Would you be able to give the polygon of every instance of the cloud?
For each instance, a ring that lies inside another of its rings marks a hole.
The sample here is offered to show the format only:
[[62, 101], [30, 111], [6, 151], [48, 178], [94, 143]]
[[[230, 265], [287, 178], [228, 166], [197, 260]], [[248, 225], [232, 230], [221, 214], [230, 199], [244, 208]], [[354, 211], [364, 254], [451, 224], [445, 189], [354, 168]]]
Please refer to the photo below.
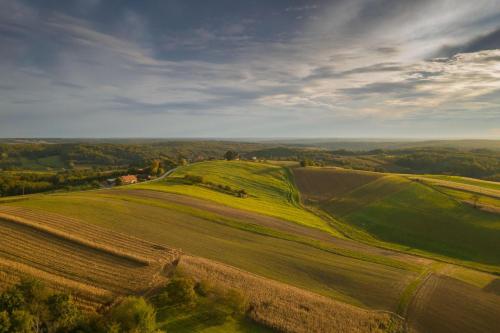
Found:
[[[287, 7], [277, 2], [263, 2], [253, 6], [238, 1], [227, 6], [169, 1], [132, 2], [115, 6], [103, 0], [84, 5], [73, 3], [0, 0], [0, 36], [0, 72], [3, 81], [0, 87], [0, 116], [22, 119], [23, 126], [36, 128], [40, 119], [51, 119], [44, 128], [74, 126], [72, 119], [76, 117], [89, 128], [98, 121], [127, 126], [131, 122], [166, 123], [176, 118], [179, 128], [204, 132], [202, 124], [193, 125], [200, 116], [218, 120], [231, 118], [231, 124], [245, 130], [248, 119], [261, 119], [250, 133], [261, 133], [258, 126], [272, 134], [278, 128], [284, 134], [293, 134], [304, 124], [310, 124], [301, 133], [329, 132], [354, 121], [367, 131], [376, 120], [402, 125], [403, 121], [438, 122], [446, 123], [446, 119], [476, 119], [468, 122], [476, 129], [484, 126], [481, 119], [498, 119], [500, 56], [497, 43], [498, 26], [494, 18], [500, 16], [500, 5], [496, 1], [480, 0], [473, 4], [467, 1], [378, 1], [340, 0]], [[154, 128], [158, 136], [178, 133], [172, 127], [165, 131], [159, 126]], [[457, 45], [453, 51], [443, 52], [443, 45]], [[0, 120], [0, 129], [4, 134], [9, 128]], [[122, 126], [101, 126], [118, 132]]]
[[285, 8], [285, 11], [288, 12], [298, 12], [314, 10], [315, 10], [321, 7], [320, 6], [316, 4], [313, 4], [309, 5], [299, 6], [289, 7]]
[[439, 56], [452, 56], [458, 53], [467, 53], [480, 51], [485, 50], [489, 50], [500, 49], [500, 28], [498, 28], [493, 31], [487, 34], [482, 35], [474, 38], [461, 45], [450, 46], [446, 46], [439, 50], [437, 54]]

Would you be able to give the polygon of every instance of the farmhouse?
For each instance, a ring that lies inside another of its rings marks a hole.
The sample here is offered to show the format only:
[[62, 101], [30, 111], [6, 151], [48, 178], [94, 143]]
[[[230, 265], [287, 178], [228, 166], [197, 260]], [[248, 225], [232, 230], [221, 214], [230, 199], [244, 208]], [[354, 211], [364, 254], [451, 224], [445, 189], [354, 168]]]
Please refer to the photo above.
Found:
[[121, 181], [122, 184], [132, 184], [137, 183], [137, 177], [134, 175], [127, 175], [119, 177]]

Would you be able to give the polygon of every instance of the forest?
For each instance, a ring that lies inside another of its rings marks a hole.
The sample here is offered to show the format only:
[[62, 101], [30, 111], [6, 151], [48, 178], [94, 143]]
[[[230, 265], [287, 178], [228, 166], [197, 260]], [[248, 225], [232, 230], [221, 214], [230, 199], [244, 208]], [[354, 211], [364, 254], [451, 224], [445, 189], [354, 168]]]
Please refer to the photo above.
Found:
[[[446, 145], [428, 147], [394, 148], [378, 148], [364, 151], [343, 149], [333, 150], [313, 145], [308, 146], [279, 142], [252, 142], [205, 140], [181, 140], [177, 141], [159, 140], [125, 140], [100, 141], [96, 140], [84, 141], [28, 141], [24, 142], [6, 141], [0, 144], [0, 196], [8, 196], [53, 191], [65, 191], [100, 188], [107, 179], [129, 174], [142, 174], [156, 176], [159, 171], [166, 171], [176, 166], [205, 160], [224, 159], [227, 152], [234, 152], [240, 159], [255, 160], [283, 160], [300, 161], [304, 165], [333, 166], [370, 171], [421, 174], [431, 173], [471, 177], [497, 181], [500, 180], [500, 151], [486, 148], [462, 148]], [[380, 147], [386, 147], [382, 142]]]

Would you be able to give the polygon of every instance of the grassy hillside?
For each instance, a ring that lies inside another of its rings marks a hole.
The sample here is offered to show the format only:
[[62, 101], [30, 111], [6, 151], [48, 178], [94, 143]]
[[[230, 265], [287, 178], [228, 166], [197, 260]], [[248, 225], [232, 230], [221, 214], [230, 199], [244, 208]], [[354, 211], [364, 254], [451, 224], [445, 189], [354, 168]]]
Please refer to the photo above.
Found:
[[425, 175], [426, 178], [440, 179], [441, 180], [451, 181], [455, 183], [462, 184], [471, 185], [500, 191], [500, 183], [498, 182], [486, 181], [478, 179], [457, 176], [441, 175]]
[[[410, 316], [412, 327], [436, 327], [430, 312], [420, 310], [430, 303], [440, 304], [433, 292], [430, 276], [445, 275], [436, 293], [456, 290], [452, 308], [461, 314], [469, 310], [455, 299], [463, 292], [470, 305], [477, 299], [484, 311], [475, 311], [472, 322], [484, 320], [483, 327], [491, 327], [498, 310], [498, 288], [495, 276], [423, 258], [334, 237], [328, 223], [332, 223], [354, 238], [399, 249], [466, 263], [498, 272], [498, 224], [497, 215], [489, 214], [465, 204], [432, 185], [403, 176], [335, 169], [304, 168], [292, 176], [284, 166], [246, 162], [210, 161], [179, 168], [172, 176], [160, 181], [106, 190], [27, 196], [0, 200], [0, 211], [6, 221], [0, 223], [0, 235], [9, 241], [0, 243], [0, 279], [7, 280], [19, 272], [92, 287], [105, 286], [104, 291], [118, 292], [125, 287], [131, 292], [144, 292], [143, 280], [154, 285], [156, 252], [169, 248], [180, 249], [185, 254], [178, 269], [199, 281], [207, 280], [224, 288], [235, 288], [242, 291], [251, 304], [248, 313], [251, 319], [277, 329], [294, 332], [365, 331], [391, 331], [401, 323], [394, 314], [370, 310], [386, 310]], [[160, 308], [160, 326], [171, 332], [250, 332], [267, 330], [244, 319], [227, 320], [221, 325], [211, 324], [207, 318], [209, 299], [202, 299], [193, 312], [180, 309]], [[308, 186], [304, 194], [342, 222], [324, 220], [301, 207], [294, 181], [302, 188]], [[248, 197], [238, 197], [222, 186], [247, 190]], [[195, 184], [183, 177], [187, 174], [204, 176], [204, 182]], [[37, 243], [44, 251], [33, 251]], [[457, 281], [466, 285], [456, 289]], [[118, 274], [116, 281], [109, 277]]]
[[75, 194], [37, 196], [30, 199], [8, 203], [12, 205], [40, 209], [83, 220], [87, 222], [157, 243], [179, 248], [188, 253], [223, 262], [257, 274], [271, 278], [355, 304], [384, 309], [395, 309], [401, 292], [405, 287], [417, 274], [415, 265], [405, 265], [401, 261], [379, 256], [348, 251], [339, 251], [332, 245], [305, 241], [301, 238], [287, 236], [267, 228], [258, 228], [253, 224], [246, 224], [234, 219], [162, 200], [144, 199], [141, 189], [136, 195], [120, 195], [119, 190], [112, 194], [92, 192]]
[[[145, 184], [139, 184], [134, 188], [168, 192], [182, 194], [214, 201], [228, 206], [272, 216], [296, 223], [327, 231], [339, 235], [320, 218], [300, 207], [298, 193], [291, 180], [289, 172], [286, 168], [276, 165], [239, 161], [208, 161], [194, 164], [181, 168], [163, 181]], [[237, 190], [244, 189], [248, 194], [248, 198], [239, 198], [233, 195], [217, 191], [203, 186], [186, 184], [182, 179], [186, 174], [202, 176], [206, 182], [211, 182], [218, 185], [226, 185]]]
[[[151, 293], [162, 285], [172, 270], [170, 262], [174, 253], [162, 245], [147, 242], [135, 237], [131, 237], [105, 229], [83, 221], [44, 211], [12, 206], [0, 205], [0, 285], [0, 291], [18, 281], [21, 277], [33, 276], [44, 281], [52, 287], [70, 292], [77, 297], [78, 303], [90, 310], [121, 295]], [[388, 328], [399, 324], [400, 320], [391, 314], [370, 311], [251, 274], [242, 270], [205, 259], [183, 255], [179, 269], [182, 275], [205, 283], [205, 290], [212, 290], [219, 294], [230, 289], [241, 290], [251, 306], [248, 316], [220, 317], [216, 311], [229, 311], [215, 299], [200, 296], [193, 307], [164, 306], [159, 308], [157, 319], [160, 327], [170, 332], [274, 332], [261, 324], [277, 329], [290, 329], [295, 332], [333, 332], [348, 327], [354, 332], [382, 332], [381, 327]], [[358, 269], [363, 265], [343, 259], [345, 268]], [[183, 244], [202, 242], [202, 238], [194, 239], [187, 237], [188, 241]], [[163, 214], [168, 213], [168, 218], [180, 218], [166, 210], [161, 210]], [[291, 251], [292, 247], [286, 249], [281, 247], [279, 241], [274, 245], [282, 251]], [[175, 232], [175, 228], [164, 228], [163, 232]], [[366, 269], [377, 270], [376, 266], [368, 265]], [[126, 224], [129, 233], [134, 225]], [[381, 270], [379, 279], [388, 273]], [[304, 312], [304, 308], [312, 309], [313, 313]], [[263, 250], [271, 252], [273, 248], [269, 246]], [[187, 229], [183, 231], [185, 236], [191, 231]], [[324, 265], [332, 258], [325, 258]], [[327, 317], [322, 316], [326, 312], [331, 314]], [[140, 213], [148, 213], [144, 208]], [[136, 227], [141, 222], [137, 218]], [[384, 288], [390, 290], [388, 283]], [[117, 218], [124, 218], [118, 213]], [[297, 262], [297, 266], [304, 264]]]
[[[340, 195], [334, 195], [321, 202], [320, 206], [332, 215], [360, 232], [350, 234], [355, 237], [370, 241], [379, 241], [397, 244], [400, 249], [412, 252], [432, 254], [457, 260], [475, 266], [495, 271], [500, 271], [500, 220], [499, 215], [482, 211], [459, 201], [437, 189], [422, 182], [412, 181], [403, 176], [389, 175], [371, 181]], [[338, 172], [330, 168], [331, 176], [325, 175], [326, 178], [332, 177], [336, 178], [343, 177], [347, 171]], [[302, 177], [302, 173], [295, 173], [297, 177]]]

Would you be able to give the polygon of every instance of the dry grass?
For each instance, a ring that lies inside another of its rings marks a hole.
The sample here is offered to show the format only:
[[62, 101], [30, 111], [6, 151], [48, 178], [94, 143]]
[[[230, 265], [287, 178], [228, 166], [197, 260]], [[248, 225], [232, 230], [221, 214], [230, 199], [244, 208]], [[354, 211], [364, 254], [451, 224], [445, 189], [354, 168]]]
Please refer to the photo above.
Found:
[[281, 331], [301, 333], [310, 332], [398, 332], [402, 330], [402, 319], [396, 315], [386, 312], [369, 311], [278, 282], [257, 276], [235, 268], [198, 257], [183, 256], [179, 266], [181, 272], [199, 280], [203, 280], [215, 285], [241, 290], [249, 301], [249, 315], [253, 320]]
[[27, 209], [2, 207], [0, 223], [0, 272], [14, 282], [20, 276], [34, 276], [57, 288], [68, 290], [90, 302], [104, 302], [112, 296], [143, 293], [165, 280], [163, 273], [178, 256], [177, 252], [154, 244], [85, 224], [76, 220], [70, 220], [54, 214], [40, 213]]

